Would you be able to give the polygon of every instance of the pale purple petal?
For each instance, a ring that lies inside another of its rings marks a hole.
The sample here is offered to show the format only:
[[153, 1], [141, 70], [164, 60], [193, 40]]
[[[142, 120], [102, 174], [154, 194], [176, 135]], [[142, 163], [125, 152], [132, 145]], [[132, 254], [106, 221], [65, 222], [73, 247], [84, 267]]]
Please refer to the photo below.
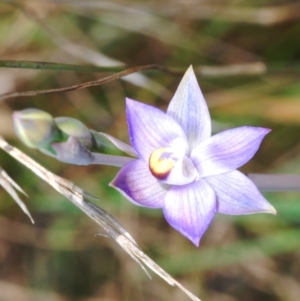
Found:
[[204, 141], [192, 151], [191, 157], [199, 173], [200, 177], [205, 177], [231, 171], [236, 169], [248, 162], [254, 155], [258, 149], [263, 139], [271, 130], [264, 128], [245, 126], [224, 131]]
[[217, 175], [205, 178], [204, 181], [208, 182], [210, 186], [214, 189], [217, 197], [217, 211], [224, 214], [237, 215], [242, 215], [256, 213], [269, 213], [276, 214], [276, 210], [274, 208], [261, 194], [251, 180], [246, 177], [245, 175], [238, 171], [233, 171], [228, 173]]
[[137, 152], [140, 158], [148, 161], [150, 155], [155, 149], [171, 146], [172, 141], [177, 138], [182, 140], [182, 144], [187, 144], [186, 138], [185, 134], [179, 124], [171, 117], [162, 111], [154, 107], [132, 100], [127, 98], [126, 103], [127, 119], [131, 143]]
[[198, 247], [201, 238], [211, 222], [216, 211], [216, 199], [213, 189], [204, 181], [200, 180], [184, 186], [173, 186], [167, 193], [165, 201], [165, 205], [163, 209], [165, 217], [169, 224], [193, 242]]
[[207, 105], [199, 86], [195, 74], [191, 65], [186, 72], [179, 85], [176, 92], [169, 105], [167, 112], [167, 114], [173, 117], [181, 126], [186, 133], [190, 148], [191, 150], [202, 141], [210, 137], [211, 135], [211, 121]]
[[129, 163], [122, 168], [117, 175], [110, 185], [115, 188], [119, 191], [130, 201], [136, 205], [152, 208], [159, 208], [163, 207], [165, 197], [169, 186], [161, 183], [150, 173], [147, 163], [141, 160], [136, 160]]

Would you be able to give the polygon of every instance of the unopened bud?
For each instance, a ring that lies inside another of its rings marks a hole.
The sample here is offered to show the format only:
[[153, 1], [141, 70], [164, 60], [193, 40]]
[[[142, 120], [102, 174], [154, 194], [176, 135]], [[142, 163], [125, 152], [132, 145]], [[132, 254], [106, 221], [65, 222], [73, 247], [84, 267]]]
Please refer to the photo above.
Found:
[[17, 111], [13, 113], [13, 122], [16, 134], [23, 143], [32, 148], [39, 148], [48, 147], [52, 141], [56, 141], [60, 139], [60, 132], [56, 126], [52, 117], [50, 114], [44, 111], [37, 109], [30, 108], [21, 111]]
[[75, 138], [71, 136], [70, 136], [67, 141], [58, 143], [52, 143], [52, 147], [56, 153], [55, 158], [60, 161], [71, 164], [80, 165], [87, 165], [91, 164], [94, 160], [94, 157], [90, 151], [86, 148]]
[[93, 137], [89, 130], [83, 123], [76, 119], [68, 117], [56, 117], [58, 118], [54, 118], [54, 120], [60, 130], [68, 136], [76, 138], [82, 145], [88, 149], [91, 149], [93, 146]]

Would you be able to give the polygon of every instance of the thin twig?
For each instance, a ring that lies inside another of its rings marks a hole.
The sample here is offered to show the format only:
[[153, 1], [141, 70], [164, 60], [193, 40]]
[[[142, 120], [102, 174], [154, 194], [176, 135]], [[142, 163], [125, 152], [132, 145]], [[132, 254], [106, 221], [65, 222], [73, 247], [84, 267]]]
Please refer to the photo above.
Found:
[[80, 188], [71, 182], [50, 172], [18, 149], [10, 145], [0, 136], [0, 147], [9, 154], [36, 174], [39, 177], [50, 185], [56, 190], [70, 200], [75, 205], [104, 229], [108, 234], [112, 238], [141, 266], [144, 271], [148, 274], [144, 266], [146, 266], [163, 279], [170, 285], [179, 287], [192, 301], [200, 301], [200, 299], [198, 298], [184, 287], [147, 256], [138, 246], [131, 236], [120, 224], [120, 223], [109, 214], [86, 199], [86, 193]]
[[[8, 68], [27, 69], [40, 70], [63, 71], [83, 72], [98, 73], [124, 72], [126, 70], [124, 66], [108, 67], [89, 65], [78, 65], [49, 62], [32, 61], [0, 60], [0, 68]], [[257, 75], [263, 74], [268, 70], [265, 64], [261, 62], [251, 62], [249, 63], [232, 64], [219, 66], [194, 66], [194, 70], [196, 75], [204, 77], [240, 76]], [[172, 75], [181, 76], [185, 73], [186, 69], [169, 67], [157, 64], [144, 65], [147, 68], [136, 71], [157, 70], [165, 72]]]
[[126, 76], [137, 72], [155, 68], [156, 65], [146, 65], [144, 66], [139, 66], [131, 68], [104, 78], [75, 85], [61, 88], [43, 90], [33, 91], [17, 92], [7, 93], [0, 95], [0, 101], [11, 98], [16, 97], [20, 97], [33, 96], [49, 94], [65, 92], [73, 91], [79, 89], [87, 88], [88, 87], [100, 85]]
[[[181, 69], [171, 68], [157, 64], [150, 64], [148, 65], [138, 66], [130, 68], [106, 77], [92, 81], [66, 87], [53, 89], [7, 93], [0, 95], [0, 101], [11, 98], [18, 97], [23, 97], [68, 92], [93, 86], [97, 86], [112, 81], [119, 79], [134, 73], [149, 70], [158, 70], [173, 75], [178, 75], [182, 76], [186, 70]], [[195, 67], [195, 71], [196, 75], [210, 77], [228, 76], [255, 75], [263, 74], [266, 70], [265, 64], [261, 62], [257, 62], [253, 63], [250, 63], [221, 66], [203, 66]], [[7, 66], [4, 61], [0, 61], [0, 67], [23, 68], [27, 65], [27, 69], [31, 69], [35, 63], [39, 65], [41, 69], [48, 70], [54, 70], [56, 64], [44, 62], [20, 62], [16, 62], [8, 61]], [[73, 67], [81, 67], [81, 66], [71, 65], [65, 65], [67, 69], [70, 66], [70, 71]], [[98, 68], [92, 66], [88, 67], [82, 66], [82, 68]], [[114, 66], [111, 70], [115, 70]]]

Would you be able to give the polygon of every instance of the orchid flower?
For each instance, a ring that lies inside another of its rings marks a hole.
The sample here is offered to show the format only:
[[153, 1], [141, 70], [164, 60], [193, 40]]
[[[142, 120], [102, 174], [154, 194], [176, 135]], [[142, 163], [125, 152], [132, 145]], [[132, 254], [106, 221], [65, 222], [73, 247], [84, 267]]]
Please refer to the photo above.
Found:
[[[252, 181], [236, 169], [240, 167], [251, 159], [258, 149], [264, 137], [271, 131], [265, 128], [245, 126], [228, 130], [212, 136], [210, 115], [205, 101], [191, 66], [187, 71], [169, 105], [166, 113], [154, 107], [130, 99], [126, 100], [127, 119], [132, 147], [107, 134], [99, 133], [89, 129], [78, 120], [67, 117], [52, 118], [51, 114], [35, 109], [29, 109], [14, 113], [13, 118], [16, 133], [24, 143], [63, 162], [80, 165], [101, 164], [122, 167], [110, 185], [122, 193], [128, 200], [137, 205], [150, 208], [161, 208], [168, 223], [198, 246], [202, 236], [210, 224], [216, 212], [225, 214], [240, 215], [256, 213], [269, 213], [276, 214], [276, 211], [261, 194]], [[115, 149], [120, 150], [123, 155], [112, 155], [104, 153]]]
[[174, 96], [169, 105], [166, 113], [156, 108], [130, 99], [126, 100], [127, 119], [131, 143], [139, 158], [124, 165], [110, 185], [122, 193], [128, 200], [137, 205], [150, 208], [161, 208], [168, 223], [198, 246], [202, 236], [210, 224], [216, 212], [225, 214], [240, 215], [265, 212], [275, 214], [276, 211], [261, 194], [251, 180], [235, 169], [240, 167], [251, 159], [258, 149], [264, 137], [271, 131], [265, 128], [245, 126], [224, 131], [211, 137], [211, 122], [209, 112], [205, 101], [191, 66], [185, 74]]

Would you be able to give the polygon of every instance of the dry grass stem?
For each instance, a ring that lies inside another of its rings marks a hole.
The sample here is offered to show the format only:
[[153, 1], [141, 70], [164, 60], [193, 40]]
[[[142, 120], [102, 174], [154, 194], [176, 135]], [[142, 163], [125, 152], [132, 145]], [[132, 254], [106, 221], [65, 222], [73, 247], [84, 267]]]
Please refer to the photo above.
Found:
[[145, 267], [146, 266], [163, 279], [170, 285], [179, 287], [191, 300], [200, 301], [196, 296], [189, 291], [147, 256], [138, 246], [131, 236], [120, 224], [120, 223], [109, 214], [99, 207], [88, 201], [86, 197], [90, 195], [71, 182], [52, 173], [43, 167], [16, 148], [10, 145], [0, 136], [0, 147], [9, 154], [33, 172], [39, 177], [68, 199], [104, 229], [108, 234], [112, 238], [140, 265], [145, 272], [149, 275]]
[[2, 186], [10, 195], [16, 202], [23, 211], [30, 219], [33, 224], [34, 222], [34, 221], [28, 209], [25, 204], [18, 195], [16, 191], [18, 191], [27, 196], [25, 192], [20, 188], [18, 184], [13, 181], [5, 171], [0, 166], [0, 186]]

